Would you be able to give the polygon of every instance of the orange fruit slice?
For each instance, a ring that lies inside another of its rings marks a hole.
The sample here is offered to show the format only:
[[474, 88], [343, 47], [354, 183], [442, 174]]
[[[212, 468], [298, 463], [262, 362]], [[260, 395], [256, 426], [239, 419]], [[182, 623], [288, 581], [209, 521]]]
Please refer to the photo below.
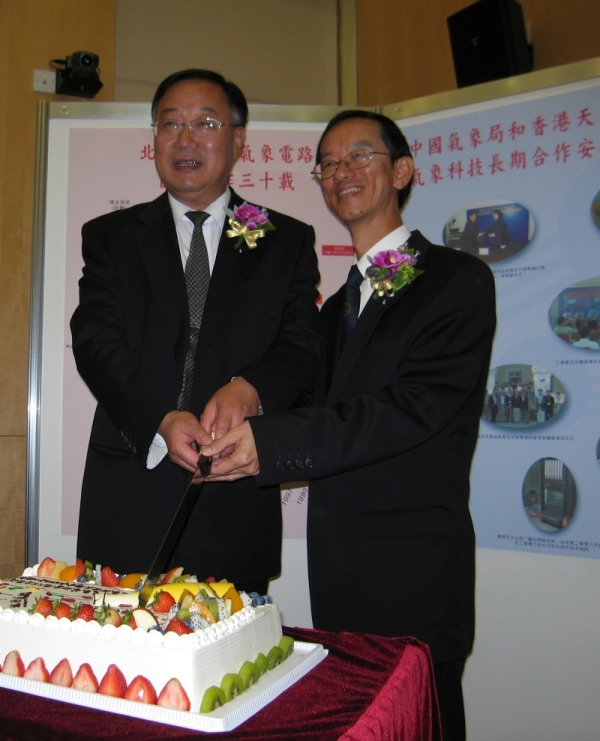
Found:
[[137, 583], [145, 578], [146, 574], [138, 573], [132, 573], [125, 576], [120, 580], [119, 585], [120, 588], [129, 589], [135, 589]]
[[238, 591], [232, 586], [231, 586], [227, 592], [223, 595], [223, 599], [231, 599], [231, 613], [232, 615], [240, 610], [242, 610], [244, 605]]
[[76, 565], [72, 565], [66, 567], [61, 570], [58, 576], [59, 579], [65, 581], [74, 581], [77, 577], [77, 569]]

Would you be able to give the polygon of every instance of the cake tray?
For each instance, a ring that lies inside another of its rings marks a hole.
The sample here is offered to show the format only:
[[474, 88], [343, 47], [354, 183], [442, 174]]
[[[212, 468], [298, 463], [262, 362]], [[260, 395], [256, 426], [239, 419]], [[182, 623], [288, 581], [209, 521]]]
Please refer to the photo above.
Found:
[[179, 711], [103, 695], [89, 693], [0, 673], [0, 687], [27, 693], [77, 705], [189, 729], [215, 733], [233, 730], [255, 714], [305, 675], [324, 659], [328, 652], [322, 645], [295, 641], [294, 651], [285, 661], [261, 677], [259, 681], [234, 700], [209, 714]]

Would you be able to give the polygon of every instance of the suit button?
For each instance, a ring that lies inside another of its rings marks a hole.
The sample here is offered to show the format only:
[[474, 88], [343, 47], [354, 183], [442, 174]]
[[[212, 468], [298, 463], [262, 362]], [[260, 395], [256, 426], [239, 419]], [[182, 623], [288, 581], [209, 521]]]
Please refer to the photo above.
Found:
[[304, 467], [304, 462], [301, 460], [296, 460], [295, 463], [296, 468], [300, 469]]
[[286, 460], [285, 466], [287, 469], [291, 469], [295, 466], [294, 465], [293, 461], [289, 460], [287, 462]]
[[280, 461], [277, 462], [276, 466], [278, 470], [282, 470], [286, 467], [285, 466], [284, 462], [280, 460]]
[[307, 467], [313, 467], [314, 464], [312, 459], [310, 458], [308, 458], [304, 461], [304, 465]]

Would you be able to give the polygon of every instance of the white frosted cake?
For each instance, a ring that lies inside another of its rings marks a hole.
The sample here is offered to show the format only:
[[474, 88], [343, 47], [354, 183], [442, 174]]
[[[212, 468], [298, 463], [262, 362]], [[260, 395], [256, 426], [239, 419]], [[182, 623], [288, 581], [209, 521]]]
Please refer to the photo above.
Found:
[[71, 619], [30, 613], [37, 600], [49, 593], [55, 599], [95, 604], [106, 594], [122, 594], [125, 602], [135, 593], [88, 583], [65, 582], [33, 575], [0, 581], [0, 664], [4, 663], [9, 652], [18, 651], [25, 667], [41, 656], [49, 673], [66, 657], [74, 676], [82, 664], [89, 663], [99, 683], [112, 663], [120, 669], [129, 685], [136, 676], [141, 675], [151, 682], [158, 695], [171, 678], [177, 678], [190, 700], [192, 712], [198, 712], [205, 690], [212, 685], [219, 686], [225, 674], [238, 672], [245, 661], [254, 661], [259, 653], [266, 654], [282, 639], [281, 620], [278, 606], [271, 604], [255, 607], [248, 606], [209, 627], [183, 635], [155, 630], [146, 631], [126, 625], [101, 625], [94, 620]]

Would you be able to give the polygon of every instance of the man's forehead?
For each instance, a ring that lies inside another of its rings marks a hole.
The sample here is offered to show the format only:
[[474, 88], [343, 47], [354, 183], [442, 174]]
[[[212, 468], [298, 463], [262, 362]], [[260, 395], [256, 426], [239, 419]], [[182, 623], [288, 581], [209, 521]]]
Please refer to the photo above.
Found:
[[369, 119], [355, 118], [342, 121], [331, 129], [325, 136], [320, 148], [320, 156], [323, 157], [332, 154], [334, 149], [342, 147], [346, 149], [371, 148], [375, 146], [379, 147], [383, 145], [380, 126], [376, 121]]
[[209, 81], [192, 79], [180, 81], [167, 90], [158, 105], [158, 113], [162, 114], [175, 112], [192, 107], [196, 111], [214, 115], [218, 113], [223, 107], [229, 105], [224, 91], [219, 86]]
[[[158, 110], [159, 115], [169, 114], [178, 112], [185, 108], [187, 109], [189, 106], [185, 103], [179, 105], [169, 105], [168, 107], [160, 106]], [[213, 108], [215, 107], [198, 105], [193, 109], [199, 113], [213, 114], [213, 115], [217, 114], [217, 109]]]

